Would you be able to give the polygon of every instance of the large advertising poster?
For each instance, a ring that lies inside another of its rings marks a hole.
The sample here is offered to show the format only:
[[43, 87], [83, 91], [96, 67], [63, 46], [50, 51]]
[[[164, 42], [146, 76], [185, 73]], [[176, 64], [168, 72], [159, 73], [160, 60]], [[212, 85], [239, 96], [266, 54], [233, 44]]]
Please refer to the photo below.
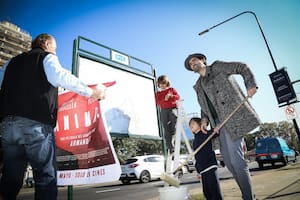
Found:
[[159, 137], [159, 127], [155, 100], [154, 81], [153, 77], [139, 74], [135, 72], [119, 68], [97, 61], [79, 56], [77, 60], [78, 66], [78, 77], [89, 85], [93, 85], [103, 83], [107, 87], [106, 92], [106, 99], [99, 101], [86, 98], [69, 91], [60, 94], [58, 100], [58, 116], [57, 125], [55, 130], [57, 151], [58, 181], [58, 185], [71, 185], [101, 183], [115, 181], [120, 178], [121, 170], [119, 162], [113, 147], [110, 135], [111, 133], [131, 135], [136, 135], [140, 137]]
[[[107, 100], [99, 101], [94, 99], [81, 96], [69, 91], [60, 94], [58, 100], [58, 118], [55, 130], [56, 137], [58, 176], [58, 185], [72, 185], [85, 184], [100, 183], [119, 180], [121, 171], [118, 159], [116, 156], [109, 133], [107, 129], [106, 122], [102, 110], [102, 103]], [[110, 82], [105, 85], [109, 86], [113, 87], [115, 82]]]
[[79, 56], [79, 63], [78, 76], [88, 84], [93, 84], [101, 82], [115, 82], [115, 86], [107, 88], [107, 95], [105, 101], [101, 102], [101, 108], [107, 122], [108, 130], [111, 133], [125, 134], [142, 136], [159, 137], [159, 129], [156, 105], [155, 103], [154, 80], [150, 78], [144, 77], [135, 73], [114, 67], [104, 63], [85, 58]]

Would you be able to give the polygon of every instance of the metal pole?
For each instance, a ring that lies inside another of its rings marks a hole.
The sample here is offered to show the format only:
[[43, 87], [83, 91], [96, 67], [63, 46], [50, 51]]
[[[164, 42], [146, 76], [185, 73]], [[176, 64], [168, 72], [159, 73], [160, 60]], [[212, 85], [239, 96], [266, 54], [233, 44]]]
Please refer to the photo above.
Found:
[[292, 81], [291, 84], [292, 85], [295, 83], [300, 82], [300, 78], [299, 80]]
[[[298, 125], [296, 119], [291, 120], [293, 121], [294, 127], [298, 138], [298, 142], [300, 145], [300, 133]], [[299, 79], [297, 80], [296, 80], [292, 82], [291, 81], [291, 85], [296, 84], [294, 83], [300, 82], [300, 79]]]
[[69, 186], [68, 187], [68, 200], [73, 200], [73, 186], [71, 185]]
[[299, 145], [300, 143], [300, 134], [299, 127], [298, 127], [296, 119], [291, 120], [293, 121], [294, 127], [297, 134]]
[[[264, 41], [266, 45], [270, 56], [274, 67], [277, 72], [278, 70], [274, 59], [267, 41], [261, 26], [259, 21], [258, 18], [254, 12], [250, 11], [245, 11], [243, 12], [238, 14], [219, 23], [199, 33], [198, 35], [202, 35], [208, 32], [212, 29], [225, 23], [241, 15], [248, 13], [248, 14], [252, 14], [255, 18], [258, 25], [261, 33], [263, 37]], [[296, 132], [298, 136], [299, 144], [300, 142], [300, 134], [299, 129], [297, 123], [295, 119], [293, 119], [293, 121]], [[296, 80], [296, 81], [291, 82], [291, 85], [297, 82], [300, 82], [300, 80]]]
[[228, 19], [227, 19], [220, 23], [213, 26], [212, 27], [205, 30], [199, 33], [198, 35], [202, 35], [208, 32], [212, 29], [216, 27], [233, 19], [243, 14], [247, 13], [252, 14], [255, 18], [258, 25], [261, 33], [265, 42], [266, 45], [271, 58], [273, 64], [276, 71], [278, 70], [274, 59], [270, 49], [267, 41], [261, 26], [259, 21], [255, 13], [251, 11], [245, 11], [241, 13]]
[[[77, 62], [78, 64], [78, 59], [77, 55], [78, 57], [79, 41], [79, 36], [78, 38], [74, 40], [73, 45], [73, 50], [72, 67], [72, 74], [75, 74], [73, 75], [78, 76], [78, 69]], [[74, 186], [70, 185], [68, 187], [67, 199], [69, 200], [73, 200], [73, 187]]]

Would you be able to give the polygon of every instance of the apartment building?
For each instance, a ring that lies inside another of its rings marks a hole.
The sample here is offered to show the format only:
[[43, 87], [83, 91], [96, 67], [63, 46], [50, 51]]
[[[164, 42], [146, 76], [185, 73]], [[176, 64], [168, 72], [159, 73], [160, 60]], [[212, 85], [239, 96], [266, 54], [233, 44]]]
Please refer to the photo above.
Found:
[[0, 70], [2, 67], [6, 62], [6, 61], [19, 54], [23, 52], [27, 51], [31, 48], [31, 44], [32, 38], [30, 34], [17, 26], [11, 23], [6, 21], [2, 21], [1, 23], [0, 21]]

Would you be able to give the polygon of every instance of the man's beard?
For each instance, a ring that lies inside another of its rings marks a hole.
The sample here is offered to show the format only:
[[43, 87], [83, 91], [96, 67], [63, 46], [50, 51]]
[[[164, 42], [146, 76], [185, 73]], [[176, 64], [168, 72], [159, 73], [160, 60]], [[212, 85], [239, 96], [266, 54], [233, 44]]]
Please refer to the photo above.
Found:
[[206, 66], [204, 65], [198, 64], [196, 68], [195, 68], [192, 70], [196, 73], [201, 73], [202, 70], [206, 69]]

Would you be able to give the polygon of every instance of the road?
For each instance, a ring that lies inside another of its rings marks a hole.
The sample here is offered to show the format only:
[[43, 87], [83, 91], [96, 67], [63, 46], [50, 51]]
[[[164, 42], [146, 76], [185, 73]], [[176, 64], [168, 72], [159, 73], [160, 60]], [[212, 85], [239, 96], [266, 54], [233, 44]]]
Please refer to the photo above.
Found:
[[[121, 181], [111, 183], [96, 185], [74, 186], [73, 191], [73, 200], [79, 200], [83, 199], [90, 200], [118, 200], [122, 199], [141, 200], [145, 200], [160, 196], [159, 195], [159, 188], [164, 186], [164, 181], [153, 181], [149, 183], [141, 184], [138, 182], [133, 182], [129, 185], [122, 185]], [[199, 188], [199, 192], [203, 191], [202, 190], [201, 184], [198, 179], [196, 172], [185, 174], [181, 179], [181, 185], [186, 185], [189, 190], [192, 189]], [[17, 200], [33, 200], [33, 188], [23, 188]], [[266, 166], [263, 170], [259, 170], [256, 162], [249, 163], [249, 167], [252, 177], [267, 170], [273, 168], [270, 166]], [[218, 169], [220, 181], [222, 185], [222, 180], [230, 179], [232, 176], [225, 166], [225, 168], [222, 167]], [[68, 192], [67, 187], [59, 187], [58, 200], [68, 200]], [[277, 165], [274, 167], [281, 167], [281, 165]]]

